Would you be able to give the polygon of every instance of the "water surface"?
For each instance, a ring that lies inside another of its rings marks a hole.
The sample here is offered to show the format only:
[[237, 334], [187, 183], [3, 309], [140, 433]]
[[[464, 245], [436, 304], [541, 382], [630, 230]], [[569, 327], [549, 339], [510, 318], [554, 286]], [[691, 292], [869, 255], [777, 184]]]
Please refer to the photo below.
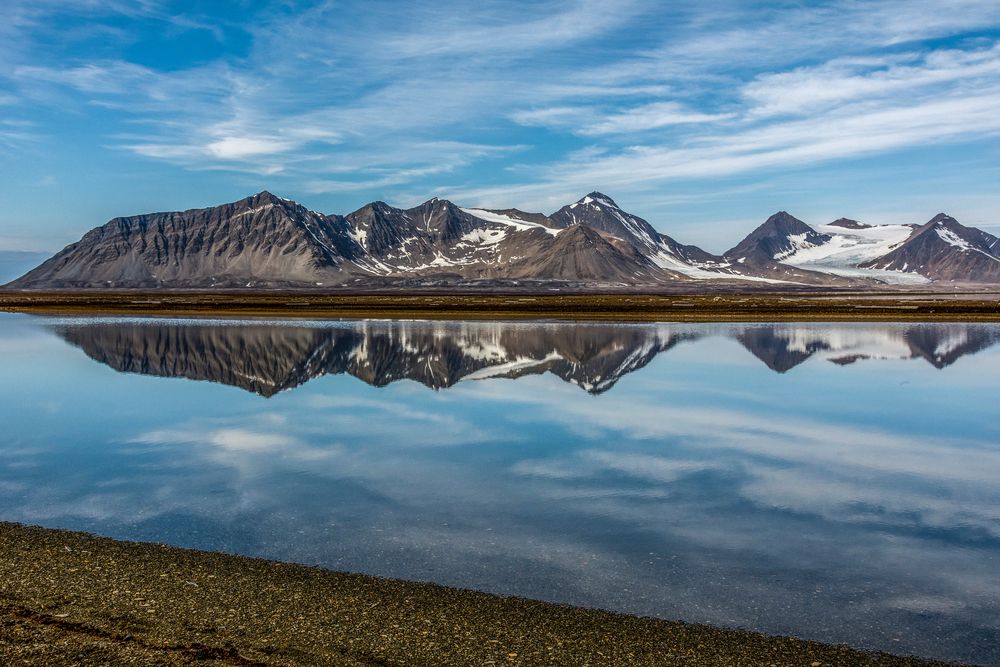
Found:
[[759, 630], [932, 657], [1000, 664], [1000, 345], [1000, 326], [971, 324], [673, 324], [645, 325], [380, 321], [262, 322], [138, 319], [62, 319], [4, 316], [0, 318], [0, 519], [218, 550], [663, 617]]

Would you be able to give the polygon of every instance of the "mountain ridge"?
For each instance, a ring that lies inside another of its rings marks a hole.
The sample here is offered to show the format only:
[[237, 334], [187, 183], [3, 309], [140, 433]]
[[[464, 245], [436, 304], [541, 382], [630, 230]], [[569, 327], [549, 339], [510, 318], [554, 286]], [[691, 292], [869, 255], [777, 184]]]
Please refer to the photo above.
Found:
[[499, 281], [636, 286], [708, 281], [866, 288], [891, 283], [939, 281], [1000, 284], [1000, 238], [964, 225], [942, 213], [922, 225], [871, 225], [843, 217], [817, 229], [782, 210], [774, 214], [731, 249], [718, 256], [659, 232], [647, 221], [620, 208], [613, 198], [596, 190], [548, 215], [518, 209], [469, 209], [436, 197], [405, 210], [377, 200], [344, 215], [320, 213], [265, 190], [237, 201], [212, 207], [112, 218], [6, 286], [17, 289], [74, 288], [250, 288], [355, 286], [395, 280], [469, 285]]

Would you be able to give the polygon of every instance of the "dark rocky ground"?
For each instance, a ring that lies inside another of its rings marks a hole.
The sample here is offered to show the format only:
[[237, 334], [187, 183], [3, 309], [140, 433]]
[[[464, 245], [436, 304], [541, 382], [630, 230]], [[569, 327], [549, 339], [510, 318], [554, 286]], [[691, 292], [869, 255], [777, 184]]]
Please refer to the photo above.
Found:
[[801, 665], [814, 667], [840, 665], [926, 665], [934, 663], [789, 638], [628, 616], [421, 584], [326, 571], [302, 566], [148, 544], [121, 542], [83, 534], [0, 523], [0, 663], [7, 665], [176, 665], [180, 664], [275, 665]]
[[209, 290], [68, 290], [62, 291], [0, 290], [0, 311], [47, 314], [220, 316], [241, 317], [484, 319], [566, 318], [580, 320], [646, 321], [1000, 321], [1000, 293], [993, 289], [967, 287], [950, 291], [898, 290], [879, 292], [857, 292], [826, 290], [736, 291], [719, 286], [697, 292], [588, 291], [570, 290], [562, 292], [536, 287], [514, 289], [505, 287], [458, 290], [451, 288], [316, 291], [308, 290]]

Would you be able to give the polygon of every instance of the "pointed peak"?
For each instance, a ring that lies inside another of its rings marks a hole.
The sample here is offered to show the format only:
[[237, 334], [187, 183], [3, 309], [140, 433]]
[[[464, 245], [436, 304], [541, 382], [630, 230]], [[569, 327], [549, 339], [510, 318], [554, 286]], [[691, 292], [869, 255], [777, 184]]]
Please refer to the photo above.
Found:
[[954, 218], [942, 212], [933, 217], [927, 224], [934, 225], [945, 225], [952, 224], [958, 222]]
[[423, 202], [417, 206], [419, 208], [432, 206], [446, 204], [450, 204], [449, 200], [443, 200], [436, 196], [434, 196]]
[[258, 193], [248, 198], [260, 201], [276, 202], [283, 201], [287, 202], [291, 200], [289, 200], [277, 196], [267, 190], [263, 190]]
[[610, 197], [598, 191], [592, 191], [576, 202], [578, 204], [593, 204], [607, 206], [615, 208], [619, 208], [615, 201]]
[[770, 216], [759, 228], [770, 229], [777, 229], [787, 233], [802, 233], [814, 230], [801, 220], [782, 210]]
[[767, 220], [767, 222], [773, 222], [793, 220], [799, 220], [793, 216], [786, 211], [780, 210], [770, 216]]
[[233, 203], [242, 204], [250, 208], [258, 207], [267, 205], [282, 206], [290, 206], [298, 208], [304, 208], [298, 203], [286, 198], [278, 196], [266, 190], [262, 191]]

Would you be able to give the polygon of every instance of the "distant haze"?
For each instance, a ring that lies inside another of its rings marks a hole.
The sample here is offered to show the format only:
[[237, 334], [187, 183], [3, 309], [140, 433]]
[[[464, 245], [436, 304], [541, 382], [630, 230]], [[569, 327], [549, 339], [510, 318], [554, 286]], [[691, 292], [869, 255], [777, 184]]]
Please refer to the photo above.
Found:
[[49, 253], [21, 251], [0, 251], [0, 285], [9, 282], [23, 275], [49, 257]]

